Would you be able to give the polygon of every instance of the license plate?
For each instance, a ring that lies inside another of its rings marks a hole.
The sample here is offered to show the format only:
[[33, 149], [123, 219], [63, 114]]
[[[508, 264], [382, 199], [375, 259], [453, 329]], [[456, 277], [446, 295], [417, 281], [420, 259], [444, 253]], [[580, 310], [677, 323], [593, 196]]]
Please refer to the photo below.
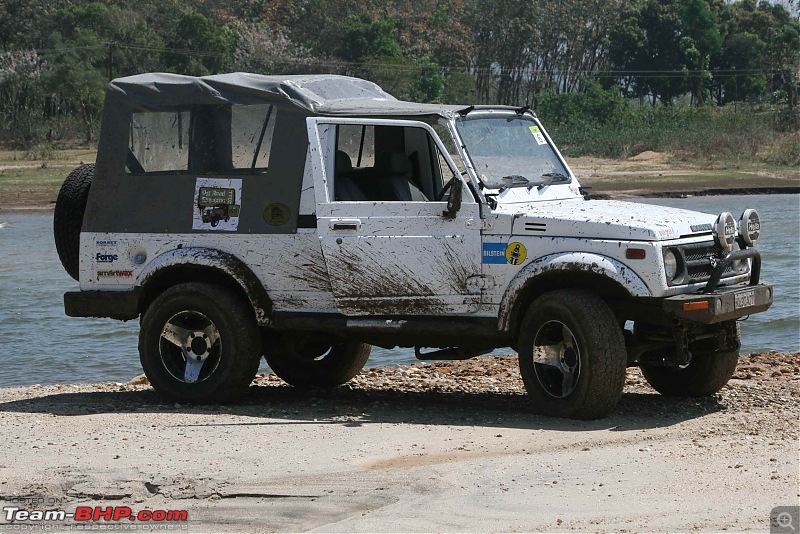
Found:
[[743, 308], [755, 305], [755, 290], [750, 290], [735, 294], [734, 299], [734, 308], [737, 309]]

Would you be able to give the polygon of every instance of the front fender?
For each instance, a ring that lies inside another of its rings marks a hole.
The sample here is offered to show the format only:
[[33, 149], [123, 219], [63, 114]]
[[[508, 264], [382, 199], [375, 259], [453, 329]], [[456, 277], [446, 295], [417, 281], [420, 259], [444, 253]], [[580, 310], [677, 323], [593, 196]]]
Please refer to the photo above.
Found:
[[627, 291], [631, 296], [642, 297], [651, 296], [651, 292], [641, 278], [627, 266], [615, 259], [593, 253], [577, 252], [557, 253], [539, 258], [526, 265], [510, 282], [501, 301], [498, 319], [498, 329], [505, 332], [510, 328], [512, 313], [515, 303], [528, 284], [537, 277], [550, 272], [566, 271], [590, 273], [602, 276], [615, 282]]
[[226, 275], [241, 287], [253, 307], [258, 324], [265, 325], [269, 323], [270, 308], [270, 301], [266, 291], [258, 278], [244, 262], [232, 254], [214, 249], [199, 247], [186, 247], [172, 250], [156, 257], [143, 269], [138, 278], [137, 285], [144, 287], [149, 283], [168, 271], [182, 267], [200, 268], [215, 271], [221, 276]]

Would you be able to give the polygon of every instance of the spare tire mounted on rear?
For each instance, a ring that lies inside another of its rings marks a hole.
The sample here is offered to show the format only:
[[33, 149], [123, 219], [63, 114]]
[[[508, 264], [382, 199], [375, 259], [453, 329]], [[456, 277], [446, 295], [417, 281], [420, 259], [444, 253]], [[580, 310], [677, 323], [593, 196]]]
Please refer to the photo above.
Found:
[[95, 164], [83, 164], [70, 172], [62, 185], [57, 198], [54, 214], [54, 236], [56, 248], [60, 261], [67, 272], [74, 280], [79, 280], [79, 257], [80, 235], [86, 206], [95, 168]]

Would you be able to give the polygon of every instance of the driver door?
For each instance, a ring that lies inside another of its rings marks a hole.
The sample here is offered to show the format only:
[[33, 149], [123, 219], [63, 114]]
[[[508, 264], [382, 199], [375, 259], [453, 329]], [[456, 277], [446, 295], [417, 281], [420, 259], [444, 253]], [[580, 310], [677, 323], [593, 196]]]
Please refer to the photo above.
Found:
[[315, 169], [316, 212], [318, 232], [338, 311], [346, 315], [379, 315], [392, 316], [468, 314], [477, 312], [480, 302], [480, 290], [470, 290], [469, 278], [481, 275], [480, 207], [465, 187], [462, 208], [451, 218], [442, 215], [447, 208], [446, 197], [439, 200], [445, 181], [456, 175], [455, 166], [431, 128], [422, 122], [408, 121], [310, 118], [309, 123]]

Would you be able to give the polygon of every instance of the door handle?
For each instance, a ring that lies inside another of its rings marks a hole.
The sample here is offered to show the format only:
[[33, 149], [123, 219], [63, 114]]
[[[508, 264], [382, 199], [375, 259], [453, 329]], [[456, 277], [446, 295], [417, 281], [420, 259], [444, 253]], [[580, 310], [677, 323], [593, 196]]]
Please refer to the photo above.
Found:
[[361, 228], [361, 219], [336, 219], [331, 221], [331, 225], [330, 228], [335, 231], [359, 231]]

